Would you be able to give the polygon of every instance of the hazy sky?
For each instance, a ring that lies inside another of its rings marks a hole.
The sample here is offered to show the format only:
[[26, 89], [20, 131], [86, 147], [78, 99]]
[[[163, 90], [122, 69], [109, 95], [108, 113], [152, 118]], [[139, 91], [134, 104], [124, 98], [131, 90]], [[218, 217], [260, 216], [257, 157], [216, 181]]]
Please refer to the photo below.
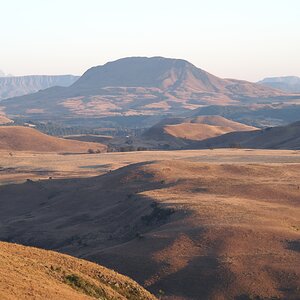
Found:
[[197, 66], [219, 76], [244, 79], [255, 81], [267, 76], [292, 75], [300, 76], [300, 0], [294, 0], [90, 0], [0, 0], [0, 70], [16, 75], [33, 74], [81, 74], [90, 67], [127, 56], [162, 56], [187, 59]]

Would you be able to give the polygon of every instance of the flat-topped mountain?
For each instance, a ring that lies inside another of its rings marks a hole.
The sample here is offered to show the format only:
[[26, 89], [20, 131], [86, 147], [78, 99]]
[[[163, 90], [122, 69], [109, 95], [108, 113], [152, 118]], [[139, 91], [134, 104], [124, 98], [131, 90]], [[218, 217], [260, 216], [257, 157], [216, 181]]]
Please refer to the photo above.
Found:
[[54, 252], [10, 243], [0, 242], [0, 298], [12, 300], [25, 299], [48, 300], [68, 300], [72, 299], [77, 300], [99, 299], [108, 300], [124, 300], [128, 299], [137, 300], [155, 300], [156, 298], [132, 280], [127, 277], [108, 269], [90, 262]]
[[9, 115], [15, 115], [28, 116], [37, 118], [66, 117], [74, 118], [83, 117], [129, 116], [136, 115], [155, 115], [165, 113], [177, 113], [196, 108], [209, 104], [229, 104], [240, 103], [277, 101], [293, 99], [299, 95], [290, 95], [285, 92], [245, 81], [230, 79], [221, 79], [199, 68], [184, 60], [155, 57], [150, 58], [142, 57], [131, 57], [122, 59], [89, 69], [70, 87], [51, 88], [34, 94], [6, 100], [1, 103]]
[[24, 95], [34, 93], [40, 90], [55, 86], [63, 86], [67, 87], [74, 83], [79, 77], [71, 75], [57, 75], [53, 76], [43, 75], [33, 75], [29, 76], [20, 76], [8, 77], [10, 76], [2, 77], [0, 75], [0, 99], [15, 97]]
[[266, 86], [282, 90], [288, 92], [296, 93], [300, 93], [300, 77], [294, 76], [284, 76], [282, 77], [269, 77], [262, 80], [257, 83], [264, 85], [265, 86]]
[[71, 140], [64, 139], [51, 136], [44, 134], [32, 128], [19, 126], [4, 126], [0, 128], [0, 150], [15, 151], [24, 151], [47, 152], [58, 152], [81, 153], [86, 153], [89, 151], [97, 151], [102, 152], [106, 151], [106, 146], [100, 143], [86, 142]]

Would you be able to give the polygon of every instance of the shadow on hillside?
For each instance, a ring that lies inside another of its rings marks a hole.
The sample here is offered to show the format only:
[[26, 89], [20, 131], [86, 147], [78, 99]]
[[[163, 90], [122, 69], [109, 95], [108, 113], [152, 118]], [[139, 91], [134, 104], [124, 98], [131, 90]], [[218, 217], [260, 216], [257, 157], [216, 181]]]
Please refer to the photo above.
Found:
[[287, 249], [298, 252], [300, 252], [300, 240], [290, 240], [292, 241], [287, 241]]
[[167, 188], [171, 185], [161, 181], [156, 181], [152, 174], [143, 171], [142, 167], [149, 163], [139, 163], [124, 167], [100, 176], [90, 178], [60, 179], [33, 181], [29, 180], [23, 184], [15, 184], [0, 187], [0, 213], [2, 225], [0, 229], [0, 239], [4, 241], [13, 242], [66, 252], [75, 255], [80, 255], [89, 251], [84, 250], [91, 248], [95, 249], [126, 242], [132, 239], [140, 239], [142, 234], [167, 222], [176, 212], [174, 208], [158, 203], [153, 199], [142, 195], [143, 192], [155, 189]]

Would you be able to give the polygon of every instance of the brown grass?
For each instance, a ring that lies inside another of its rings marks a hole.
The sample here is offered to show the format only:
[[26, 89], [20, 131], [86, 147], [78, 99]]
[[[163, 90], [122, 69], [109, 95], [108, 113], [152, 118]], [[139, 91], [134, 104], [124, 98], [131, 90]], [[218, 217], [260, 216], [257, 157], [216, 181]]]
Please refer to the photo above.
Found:
[[257, 130], [257, 128], [233, 121], [220, 116], [208, 115], [210, 116], [201, 116], [189, 118], [172, 118], [164, 120], [159, 123], [148, 130], [144, 135], [147, 139], [147, 140], [151, 139], [168, 142], [172, 144], [172, 142], [178, 143], [180, 138], [186, 141], [184, 142], [193, 141], [200, 141], [222, 135], [230, 132], [241, 131], [248, 131]]
[[[40, 162], [44, 168], [54, 162], [52, 168], [60, 168], [61, 177], [78, 176], [77, 169], [86, 171], [80, 177], [97, 173], [97, 166], [102, 165], [98, 172], [103, 172], [136, 162], [159, 161], [128, 166], [99, 177], [71, 180], [54, 180], [26, 183], [22, 185], [0, 187], [2, 225], [0, 237], [28, 244], [51, 248], [96, 261], [138, 280], [156, 294], [165, 294], [165, 299], [224, 299], [279, 298], [296, 299], [299, 295], [299, 272], [297, 267], [299, 263], [299, 188], [300, 184], [299, 151], [224, 150], [121, 153], [110, 153], [92, 156], [86, 155], [63, 156], [46, 154], [18, 154], [14, 157], [4, 157], [1, 162], [11, 158], [11, 166], [19, 167], [26, 161], [28, 170], [33, 170]], [[69, 171], [63, 174], [63, 168], [73, 164]]]
[[18, 126], [7, 126], [3, 127], [0, 127], [0, 150], [19, 151], [26, 151], [49, 152], [67, 152], [76, 153], [80, 152], [86, 153], [89, 149], [98, 150], [102, 152], [106, 150], [106, 146], [102, 144], [98, 143], [83, 142], [79, 141], [68, 140], [60, 138], [49, 136], [31, 128]]
[[183, 124], [171, 125], [167, 125], [164, 129], [164, 131], [174, 137], [179, 138], [191, 140], [198, 141], [217, 136], [230, 132], [232, 132], [232, 129], [228, 127], [215, 126], [204, 124], [182, 123]]
[[128, 278], [108, 269], [89, 262], [53, 252], [14, 244], [0, 242], [0, 298], [4, 300], [23, 299], [51, 299], [55, 300], [60, 299], [109, 299], [113, 300], [122, 299], [134, 299], [138, 300], [143, 299], [154, 299], [156, 298], [146, 291], [133, 281]]

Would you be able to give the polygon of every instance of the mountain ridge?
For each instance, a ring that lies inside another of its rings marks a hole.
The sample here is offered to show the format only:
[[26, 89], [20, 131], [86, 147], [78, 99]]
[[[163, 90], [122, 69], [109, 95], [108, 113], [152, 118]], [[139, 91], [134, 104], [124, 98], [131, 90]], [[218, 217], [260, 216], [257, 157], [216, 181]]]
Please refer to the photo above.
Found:
[[24, 76], [10, 76], [0, 77], [0, 99], [3, 99], [20, 96], [33, 93], [53, 86], [68, 86], [75, 82], [79, 77], [71, 75], [28, 75]]

